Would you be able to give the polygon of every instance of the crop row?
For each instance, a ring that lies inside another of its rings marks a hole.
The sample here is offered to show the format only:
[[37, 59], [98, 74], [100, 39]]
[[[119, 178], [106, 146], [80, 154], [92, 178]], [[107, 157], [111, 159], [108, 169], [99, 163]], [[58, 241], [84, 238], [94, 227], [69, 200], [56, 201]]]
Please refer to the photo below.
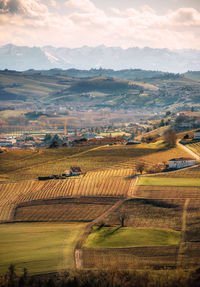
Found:
[[[15, 206], [23, 202], [28, 202], [36, 200], [45, 199], [61, 198], [66, 197], [89, 196], [102, 196], [106, 197], [115, 196], [119, 197], [128, 195], [129, 188], [131, 181], [131, 177], [133, 172], [132, 169], [126, 169], [116, 170], [112, 169], [114, 170], [109, 170], [92, 172], [88, 172], [86, 175], [79, 178], [69, 178], [65, 180], [34, 181], [25, 181], [17, 183], [8, 183], [0, 184], [0, 209], [4, 211], [6, 207], [12, 204]], [[0, 211], [1, 215], [0, 220], [7, 220], [11, 219], [8, 212]]]
[[76, 204], [71, 203], [67, 204], [56, 204], [46, 205], [26, 206], [17, 208], [15, 216], [15, 220], [20, 221], [20, 220], [24, 221], [90, 221], [99, 216], [109, 208], [109, 205], [87, 204]]
[[197, 143], [192, 143], [187, 145], [187, 147], [193, 151], [195, 153], [199, 155], [200, 155], [200, 142], [195, 142]]
[[159, 151], [135, 158], [131, 158], [131, 159], [123, 163], [120, 163], [112, 167], [113, 168], [120, 168], [118, 169], [125, 168], [132, 168], [135, 173], [136, 173], [136, 168], [137, 164], [141, 162], [145, 164], [145, 169], [148, 170], [149, 170], [154, 166], [161, 163], [163, 164], [167, 164], [169, 159], [180, 157], [188, 156], [188, 153], [178, 147], [174, 147], [176, 148], [171, 148], [173, 149]]
[[136, 191], [135, 194], [136, 197], [148, 198], [155, 199], [180, 199], [189, 198], [196, 199], [200, 199], [200, 188], [198, 187], [191, 187], [171, 186], [138, 186]]

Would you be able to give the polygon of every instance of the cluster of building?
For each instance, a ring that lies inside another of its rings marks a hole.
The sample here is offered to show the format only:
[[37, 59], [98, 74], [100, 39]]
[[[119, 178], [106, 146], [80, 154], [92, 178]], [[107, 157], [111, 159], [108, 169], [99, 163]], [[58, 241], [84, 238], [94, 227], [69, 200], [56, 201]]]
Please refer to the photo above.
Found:
[[0, 146], [1, 148], [14, 149], [30, 149], [41, 148], [45, 147], [44, 138], [43, 136], [33, 136], [21, 135], [19, 136], [5, 136], [1, 138], [0, 139]]

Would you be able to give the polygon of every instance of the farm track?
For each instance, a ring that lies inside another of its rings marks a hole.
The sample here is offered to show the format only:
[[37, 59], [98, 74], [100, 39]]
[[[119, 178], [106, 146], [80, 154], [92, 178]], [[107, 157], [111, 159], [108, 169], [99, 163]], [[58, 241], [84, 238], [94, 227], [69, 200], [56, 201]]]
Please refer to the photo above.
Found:
[[[74, 256], [76, 269], [82, 269], [83, 265], [82, 258], [82, 251], [81, 249], [91, 230], [94, 225], [102, 220], [106, 217], [112, 212], [120, 207], [127, 199], [128, 198], [123, 198], [118, 201], [102, 214], [98, 217], [88, 224], [83, 233], [75, 248], [74, 252]], [[134, 189], [136, 188], [136, 182], [137, 184], [138, 177], [134, 180], [132, 180], [132, 186], [128, 188], [131, 189], [131, 193], [134, 193]], [[128, 194], [130, 194], [130, 191], [128, 191]]]
[[82, 258], [82, 251], [81, 249], [85, 241], [90, 233], [92, 228], [94, 225], [102, 220], [112, 212], [121, 206], [121, 205], [128, 199], [124, 198], [118, 201], [106, 211], [102, 214], [87, 225], [82, 235], [75, 248], [74, 253], [75, 265], [76, 269], [82, 269], [83, 265]]
[[185, 248], [185, 239], [186, 225], [187, 211], [190, 200], [190, 199], [187, 198], [185, 201], [184, 207], [183, 208], [182, 221], [181, 238], [178, 251], [177, 260], [177, 268], [180, 268], [182, 263], [182, 259]]
[[128, 196], [132, 197], [136, 197], [137, 184], [139, 177], [140, 176], [136, 176], [134, 181], [132, 178], [132, 180], [129, 188], [128, 195]]

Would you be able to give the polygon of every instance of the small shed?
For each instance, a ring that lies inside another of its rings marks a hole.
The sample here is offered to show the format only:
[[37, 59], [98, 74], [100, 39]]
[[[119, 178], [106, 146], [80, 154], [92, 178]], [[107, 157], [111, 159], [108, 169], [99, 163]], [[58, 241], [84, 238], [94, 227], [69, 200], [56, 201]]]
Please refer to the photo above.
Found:
[[70, 170], [70, 175], [76, 176], [74, 175], [80, 175], [82, 172], [80, 167], [71, 167]]
[[196, 160], [192, 158], [180, 157], [182, 158], [175, 158], [171, 159], [168, 161], [169, 165], [169, 168], [176, 169], [178, 169], [186, 167], [192, 166], [196, 164]]

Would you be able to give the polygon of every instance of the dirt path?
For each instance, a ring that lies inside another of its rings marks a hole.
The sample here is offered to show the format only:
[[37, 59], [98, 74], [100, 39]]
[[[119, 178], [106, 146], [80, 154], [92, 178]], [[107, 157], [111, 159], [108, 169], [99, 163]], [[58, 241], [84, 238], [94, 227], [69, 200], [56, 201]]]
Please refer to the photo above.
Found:
[[83, 267], [82, 248], [83, 245], [85, 241], [90, 233], [93, 226], [97, 223], [101, 221], [113, 211], [120, 207], [127, 199], [126, 198], [122, 198], [113, 205], [106, 211], [102, 214], [87, 225], [79, 241], [77, 242], [74, 253], [75, 265], [76, 269], [82, 269]]
[[188, 197], [185, 201], [185, 203], [183, 208], [182, 221], [181, 238], [180, 240], [178, 253], [177, 258], [177, 268], [180, 268], [181, 266], [183, 254], [185, 247], [185, 238], [186, 226], [187, 210], [190, 200]]
[[130, 184], [130, 186], [128, 192], [128, 196], [135, 197], [136, 196], [137, 184], [139, 177], [140, 176], [136, 176], [134, 180], [133, 178]]

